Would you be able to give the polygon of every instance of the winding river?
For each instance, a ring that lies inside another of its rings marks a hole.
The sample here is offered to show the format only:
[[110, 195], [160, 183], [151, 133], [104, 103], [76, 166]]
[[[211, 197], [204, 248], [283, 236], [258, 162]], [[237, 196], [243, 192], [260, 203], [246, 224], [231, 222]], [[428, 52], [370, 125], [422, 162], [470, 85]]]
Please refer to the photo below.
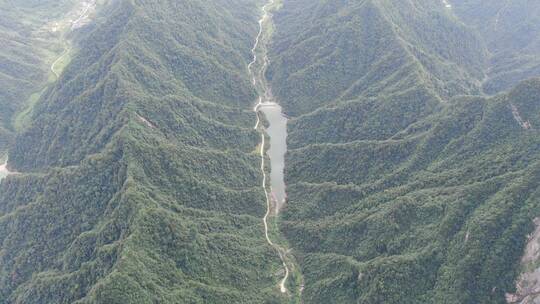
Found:
[[[285, 156], [287, 149], [286, 141], [287, 135], [287, 118], [282, 112], [281, 106], [275, 102], [268, 84], [265, 77], [265, 73], [269, 63], [267, 54], [266, 45], [269, 39], [269, 32], [267, 27], [271, 25], [271, 14], [268, 12], [275, 3], [275, 0], [270, 0], [262, 9], [262, 16], [259, 22], [259, 31], [252, 50], [253, 60], [248, 66], [249, 74], [251, 75], [253, 84], [256, 88], [259, 96], [258, 102], [254, 108], [257, 118], [255, 129], [259, 131], [261, 135], [260, 153], [261, 159], [261, 173], [263, 176], [262, 186], [266, 196], [267, 210], [263, 219], [265, 232], [265, 236], [267, 243], [273, 247], [277, 252], [282, 262], [284, 270], [284, 276], [280, 282], [279, 286], [282, 293], [287, 293], [288, 291], [286, 286], [290, 273], [287, 257], [287, 251], [282, 247], [271, 240], [269, 230], [269, 221], [272, 216], [276, 216], [286, 200], [286, 189], [284, 179], [284, 174]], [[270, 178], [268, 178], [266, 170], [266, 162], [267, 156], [270, 162]], [[270, 140], [270, 146], [266, 152], [266, 141], [267, 135]], [[269, 127], [264, 127], [261, 120], [263, 116]]]

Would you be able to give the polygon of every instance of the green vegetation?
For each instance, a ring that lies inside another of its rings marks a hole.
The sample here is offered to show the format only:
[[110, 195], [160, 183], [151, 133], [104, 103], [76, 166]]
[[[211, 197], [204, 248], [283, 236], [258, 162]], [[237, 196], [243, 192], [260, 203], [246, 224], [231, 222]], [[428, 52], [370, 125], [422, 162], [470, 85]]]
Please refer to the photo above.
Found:
[[0, 50], [0, 108], [0, 150], [3, 154], [13, 141], [16, 129], [20, 127], [20, 121], [16, 122], [17, 126], [12, 125], [12, 121], [17, 113], [35, 102], [36, 96], [47, 84], [50, 64], [56, 54], [62, 52], [61, 46], [62, 42], [58, 33], [50, 31], [51, 20], [58, 19], [71, 9], [74, 1], [70, 0], [58, 1], [35, 1], [31, 0], [15, 1], [1, 0], [0, 5]]
[[27, 101], [27, 105], [25, 109], [16, 114], [13, 122], [13, 126], [16, 132], [20, 132], [24, 130], [24, 128], [29, 126], [31, 122], [31, 118], [33, 109], [41, 97], [44, 93], [46, 89], [44, 89], [40, 92], [32, 94]]
[[361, 303], [504, 303], [503, 292], [513, 290], [517, 267], [527, 235], [532, 227], [532, 220], [539, 211], [538, 184], [540, 164], [538, 157], [540, 138], [536, 132], [521, 129], [512, 116], [509, 102], [521, 104], [536, 112], [540, 109], [540, 81], [533, 81], [518, 88], [512, 94], [488, 100], [469, 98], [454, 101], [438, 114], [429, 117], [410, 127], [407, 133], [398, 134], [391, 139], [378, 141], [359, 141], [342, 144], [318, 144], [291, 151], [288, 173], [290, 204], [285, 212], [282, 229], [297, 252], [306, 281], [305, 301], [319, 303], [338, 297], [345, 303], [357, 301]]
[[489, 51], [489, 69], [486, 70], [482, 85], [485, 93], [492, 94], [510, 89], [522, 80], [540, 75], [540, 59], [538, 55], [540, 50], [540, 5], [524, 0], [481, 1], [477, 0], [453, 0], [455, 12], [460, 18], [464, 22], [479, 33]]
[[18, 137], [10, 152], [10, 163], [13, 169], [24, 173], [3, 180], [0, 195], [0, 303], [280, 303], [288, 300], [279, 293], [281, 262], [272, 248], [265, 242], [262, 218], [265, 211], [258, 156], [252, 153], [260, 139], [253, 127], [256, 118], [251, 110], [256, 95], [246, 72], [257, 27], [259, 2], [247, 0], [231, 1], [113, 1], [98, 17], [94, 26], [78, 38], [80, 49], [65, 69], [58, 83], [44, 93], [31, 112], [32, 123]]
[[[281, 227], [300, 265], [305, 280], [304, 303], [506, 303], [504, 293], [514, 291], [521, 256], [535, 217], [539, 214], [540, 136], [534, 125], [540, 126], [540, 80], [531, 80], [504, 94], [489, 98], [482, 96], [481, 82], [490, 64], [491, 45], [486, 44], [486, 34], [473, 28], [441, 3], [420, 1], [299, 1], [287, 1], [275, 17], [276, 27], [268, 74], [275, 94], [291, 116], [289, 127], [289, 151], [286, 171], [289, 201], [282, 215]], [[481, 10], [486, 1], [451, 1], [456, 12]], [[533, 128], [524, 130], [512, 113], [512, 104], [517, 108], [524, 121], [529, 121]], [[528, 27], [526, 33], [538, 35], [538, 30]], [[508, 79], [513, 86], [520, 79]]]
[[[270, 218], [270, 238], [288, 250], [284, 261], [292, 268], [286, 296], [279, 292], [283, 263], [265, 239], [262, 218], [266, 211], [259, 156], [260, 135], [253, 128], [256, 117], [252, 110], [259, 87], [253, 86], [247, 69], [263, 0], [126, 0], [104, 1], [92, 24], [67, 37], [42, 29], [69, 13], [76, 1], [0, 1], [0, 103], [0, 156], [9, 147], [10, 170], [20, 172], [3, 179], [0, 185], [0, 303], [108, 303], [271, 303], [454, 304], [505, 303], [504, 294], [514, 292], [521, 255], [540, 209], [540, 83], [538, 66], [539, 6], [533, 1], [453, 0], [451, 9], [439, 1], [365, 0], [278, 0], [273, 26], [264, 29], [270, 57], [266, 84], [290, 116], [286, 173], [288, 202], [280, 216]], [[65, 37], [74, 49], [58, 63], [62, 76], [50, 86], [50, 65], [65, 49]]]

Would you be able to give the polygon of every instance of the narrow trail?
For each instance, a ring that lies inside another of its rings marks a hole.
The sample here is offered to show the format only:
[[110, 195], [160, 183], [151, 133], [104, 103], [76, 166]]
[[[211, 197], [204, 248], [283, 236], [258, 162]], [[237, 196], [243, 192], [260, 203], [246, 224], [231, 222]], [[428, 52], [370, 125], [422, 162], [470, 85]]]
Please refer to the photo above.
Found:
[[268, 190], [268, 175], [266, 171], [266, 130], [261, 127], [261, 122], [260, 113], [265, 109], [272, 108], [281, 111], [281, 107], [274, 101], [269, 87], [264, 76], [269, 63], [269, 61], [264, 43], [270, 37], [265, 37], [266, 27], [271, 21], [271, 16], [269, 9], [275, 4], [275, 0], [270, 0], [262, 9], [262, 15], [259, 21], [259, 31], [252, 49], [253, 59], [248, 66], [248, 71], [252, 78], [252, 83], [256, 88], [259, 95], [257, 103], [253, 110], [256, 114], [257, 120], [254, 128], [261, 133], [261, 146], [260, 151], [261, 163], [260, 167], [263, 177], [262, 186], [265, 193], [267, 209], [263, 218], [265, 238], [267, 243], [276, 250], [282, 263], [283, 267], [285, 273], [279, 284], [280, 291], [284, 294], [290, 293], [287, 287], [287, 283], [291, 275], [291, 268], [295, 266], [288, 264], [292, 262], [287, 256], [287, 250], [273, 241], [270, 236], [270, 226], [269, 221], [272, 215], [272, 211], [275, 210], [275, 216], [277, 216], [279, 211], [279, 203], [274, 193]]
[[58, 74], [60, 73], [56, 72], [55, 67], [69, 52], [71, 50], [71, 46], [66, 46], [63, 53], [62, 52], [61, 56], [56, 59], [51, 65], [50, 69], [53, 74], [54, 74], [56, 79], [58, 79], [60, 75]]
[[[86, 0], [81, 2], [84, 6], [80, 14], [77, 13], [75, 20], [69, 20], [69, 29], [66, 31], [70, 32], [76, 29], [81, 27], [83, 22], [89, 17], [92, 10], [97, 4], [96, 0]], [[50, 69], [54, 76], [57, 81], [61, 72], [57, 72], [56, 68], [57, 64], [63, 60], [66, 55], [73, 49], [65, 37], [66, 33], [65, 30], [61, 35], [60, 39], [64, 45], [64, 50], [60, 56], [51, 64]], [[8, 167], [8, 157], [4, 162], [0, 164], [0, 181], [9, 175], [20, 174], [19, 172], [10, 171]], [[53, 30], [54, 33], [57, 29], [58, 25], [56, 25]], [[68, 17], [64, 17], [67, 19]]]
[[[81, 13], [74, 21], [70, 21], [71, 24], [68, 33], [80, 27], [81, 22], [88, 18], [92, 7], [97, 3], [94, 1], [85, 2], [85, 7]], [[50, 69], [54, 75], [57, 80], [61, 74], [55, 70], [55, 66], [64, 59], [64, 57], [68, 55], [72, 48], [70, 44], [66, 41], [65, 37], [65, 33], [63, 33], [60, 40], [64, 41], [65, 46], [64, 50], [60, 56], [51, 64]]]
[[91, 7], [95, 5], [95, 1], [90, 1], [86, 3], [86, 6], [80, 16], [74, 21], [72, 21], [71, 30], [72, 31], [79, 27], [80, 27], [80, 23], [88, 17]]

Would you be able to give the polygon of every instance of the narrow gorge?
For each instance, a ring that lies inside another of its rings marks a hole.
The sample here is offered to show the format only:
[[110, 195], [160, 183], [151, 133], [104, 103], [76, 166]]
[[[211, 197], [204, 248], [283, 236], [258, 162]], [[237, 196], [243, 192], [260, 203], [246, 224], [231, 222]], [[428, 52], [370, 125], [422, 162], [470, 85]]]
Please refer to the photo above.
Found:
[[[285, 205], [287, 198], [284, 174], [285, 164], [285, 157], [287, 150], [287, 118], [279, 104], [275, 99], [265, 75], [269, 64], [269, 60], [267, 52], [267, 47], [271, 40], [272, 28], [272, 11], [278, 9], [280, 4], [274, 0], [270, 0], [262, 9], [262, 15], [259, 21], [259, 31], [252, 50], [253, 60], [248, 66], [248, 70], [258, 94], [258, 101], [253, 110], [258, 117], [254, 128], [261, 134], [260, 148], [262, 183], [266, 198], [267, 208], [263, 221], [267, 243], [275, 249], [283, 263], [284, 273], [279, 285], [282, 294], [296, 295], [299, 302], [303, 286], [300, 274], [296, 271], [295, 278], [296, 282], [291, 284], [299, 285], [292, 291], [288, 289], [291, 272], [298, 268], [295, 264], [294, 259], [286, 246], [282, 245], [283, 239], [279, 237], [278, 217], [281, 208]], [[280, 240], [271, 240], [275, 237]]]

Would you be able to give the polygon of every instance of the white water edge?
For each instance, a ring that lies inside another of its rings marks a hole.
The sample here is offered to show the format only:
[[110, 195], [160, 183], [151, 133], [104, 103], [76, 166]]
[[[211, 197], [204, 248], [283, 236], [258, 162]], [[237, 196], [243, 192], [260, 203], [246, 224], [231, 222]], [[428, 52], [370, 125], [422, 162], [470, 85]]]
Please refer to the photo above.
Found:
[[[263, 177], [262, 186], [265, 192], [267, 208], [266, 213], [263, 218], [266, 242], [275, 249], [279, 256], [282, 262], [285, 273], [279, 285], [281, 293], [288, 293], [286, 285], [290, 272], [289, 268], [285, 260], [285, 250], [271, 240], [269, 233], [269, 227], [268, 220], [271, 215], [272, 209], [277, 214], [284, 203], [286, 199], [284, 179], [284, 159], [286, 151], [286, 132], [287, 118], [283, 115], [281, 106], [272, 100], [270, 89], [267, 86], [264, 78], [264, 74], [269, 61], [265, 51], [262, 57], [262, 65], [259, 70], [254, 70], [254, 67], [260, 59], [257, 54], [264, 34], [264, 27], [270, 17], [268, 10], [274, 3], [275, 0], [270, 0], [262, 9], [262, 15], [259, 21], [259, 31], [252, 49], [253, 59], [248, 66], [248, 71], [252, 78], [253, 85], [257, 87], [259, 92], [258, 102], [254, 108], [257, 118], [255, 129], [260, 131], [261, 135], [260, 153], [261, 161], [261, 170]], [[271, 192], [268, 191], [267, 182], [265, 146], [266, 146], [266, 135], [270, 136], [270, 147], [267, 152], [269, 157], [271, 166], [270, 181]], [[261, 129], [261, 121], [258, 112], [262, 112], [269, 124], [269, 128]]]

